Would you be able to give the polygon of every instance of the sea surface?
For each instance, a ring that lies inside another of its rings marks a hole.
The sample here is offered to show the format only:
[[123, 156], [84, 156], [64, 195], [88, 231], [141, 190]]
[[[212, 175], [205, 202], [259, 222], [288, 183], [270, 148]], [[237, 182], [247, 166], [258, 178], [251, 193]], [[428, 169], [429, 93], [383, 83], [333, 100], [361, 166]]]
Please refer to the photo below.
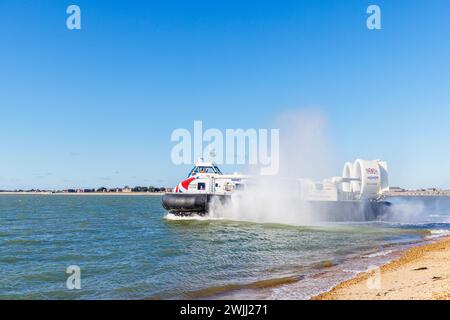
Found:
[[[312, 226], [290, 225], [206, 218], [182, 219], [167, 214], [161, 207], [161, 196], [108, 196], [0, 195], [0, 299], [223, 299], [307, 299], [328, 289], [359, 272], [386, 262], [398, 256], [403, 249], [450, 233], [450, 197], [390, 198], [399, 211], [391, 218], [376, 222], [325, 224]], [[66, 273], [68, 266], [80, 267], [81, 289], [69, 290], [66, 283], [70, 274]]]

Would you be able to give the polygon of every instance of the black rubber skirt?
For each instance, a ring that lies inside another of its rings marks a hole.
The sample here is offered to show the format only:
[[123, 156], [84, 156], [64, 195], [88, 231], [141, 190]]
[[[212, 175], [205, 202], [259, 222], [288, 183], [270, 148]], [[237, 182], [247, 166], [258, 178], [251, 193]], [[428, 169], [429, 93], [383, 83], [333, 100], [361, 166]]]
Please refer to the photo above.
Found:
[[162, 204], [165, 209], [170, 212], [179, 215], [186, 215], [197, 214], [202, 215], [208, 213], [210, 205], [213, 201], [217, 201], [223, 204], [227, 202], [230, 196], [226, 195], [202, 194], [173, 193], [168, 193], [163, 196], [162, 200]]

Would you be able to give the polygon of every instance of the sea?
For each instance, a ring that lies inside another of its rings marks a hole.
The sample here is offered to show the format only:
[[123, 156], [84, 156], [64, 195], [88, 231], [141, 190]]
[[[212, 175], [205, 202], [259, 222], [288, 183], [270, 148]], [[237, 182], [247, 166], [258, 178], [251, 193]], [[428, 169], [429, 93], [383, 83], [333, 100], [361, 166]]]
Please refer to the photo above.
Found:
[[387, 199], [398, 209], [395, 215], [373, 222], [347, 222], [301, 225], [228, 219], [221, 217], [205, 217], [179, 218], [168, 213], [161, 207], [161, 196], [11, 195], [0, 195], [0, 299], [308, 299], [363, 271], [377, 267], [400, 256], [403, 250], [450, 234], [450, 197], [400, 197]]

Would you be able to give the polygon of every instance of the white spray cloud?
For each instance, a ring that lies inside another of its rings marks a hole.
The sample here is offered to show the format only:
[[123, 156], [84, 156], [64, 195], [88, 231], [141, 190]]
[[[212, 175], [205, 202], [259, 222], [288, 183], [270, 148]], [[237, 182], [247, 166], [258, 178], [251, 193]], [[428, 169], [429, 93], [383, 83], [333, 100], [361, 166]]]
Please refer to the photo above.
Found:
[[422, 201], [418, 200], [414, 201], [410, 199], [396, 199], [395, 203], [391, 208], [388, 215], [383, 218], [390, 222], [405, 223], [414, 223], [425, 222], [427, 218], [426, 216], [427, 212], [425, 205]]
[[[213, 203], [211, 210], [212, 217], [234, 220], [277, 223], [297, 225], [317, 225], [326, 220], [334, 220], [334, 215], [340, 215], [338, 220], [357, 221], [364, 220], [363, 203], [357, 213], [353, 212], [338, 212], [339, 208], [330, 212], [318, 212], [318, 208], [307, 202], [300, 201], [300, 196], [296, 187], [296, 179], [305, 178], [320, 180], [339, 174], [332, 169], [338, 166], [335, 166], [332, 149], [328, 142], [326, 131], [327, 118], [318, 110], [311, 110], [292, 111], [284, 112], [277, 117], [275, 124], [280, 130], [280, 169], [278, 175], [270, 177], [260, 177], [256, 181], [252, 181], [252, 186], [241, 192], [233, 194], [231, 202], [224, 206], [218, 203]], [[429, 210], [422, 201], [409, 199], [396, 199], [388, 214], [380, 219], [388, 222], [399, 223], [418, 223], [428, 221]], [[259, 172], [259, 168], [252, 168], [251, 172]]]
[[[325, 132], [326, 118], [319, 110], [303, 110], [301, 111], [290, 111], [282, 113], [276, 118], [275, 125], [280, 131], [280, 146], [279, 150], [280, 170], [276, 176], [266, 177], [261, 177], [255, 181], [252, 181], [252, 185], [244, 191], [234, 194], [231, 202], [225, 206], [215, 202], [211, 207], [211, 216], [234, 220], [239, 220], [302, 225], [317, 224], [317, 220], [314, 212], [308, 203], [299, 201], [298, 186], [296, 179], [303, 178], [323, 179], [332, 171], [332, 160]], [[250, 172], [259, 172], [259, 168], [252, 167]]]
[[442, 224], [446, 224], [450, 223], [450, 212], [448, 208], [448, 200], [444, 197], [395, 197], [397, 198], [387, 199], [392, 202], [392, 206], [387, 215], [381, 218], [381, 219], [388, 222], [404, 224], [428, 224], [433, 223]]
[[280, 175], [287, 177], [322, 179], [336, 173], [332, 172], [332, 152], [326, 136], [327, 117], [317, 109], [309, 109], [299, 111], [289, 111], [282, 113], [277, 117], [276, 124], [280, 129]]

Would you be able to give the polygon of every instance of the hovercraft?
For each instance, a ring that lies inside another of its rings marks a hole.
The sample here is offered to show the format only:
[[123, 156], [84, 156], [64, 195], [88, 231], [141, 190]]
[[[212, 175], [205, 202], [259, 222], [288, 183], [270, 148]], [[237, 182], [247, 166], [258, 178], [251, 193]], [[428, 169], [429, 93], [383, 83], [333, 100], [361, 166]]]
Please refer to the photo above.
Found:
[[[307, 209], [312, 211], [317, 218], [322, 221], [363, 221], [374, 220], [390, 212], [391, 203], [383, 200], [385, 194], [389, 189], [387, 163], [379, 160], [363, 160], [359, 159], [352, 163], [345, 163], [342, 176], [323, 180], [319, 182], [308, 179], [281, 179], [299, 211]], [[253, 187], [258, 178], [238, 174], [224, 175], [214, 162], [200, 159], [189, 173], [186, 179], [179, 183], [172, 192], [164, 194], [162, 201], [163, 207], [171, 213], [180, 216], [204, 215], [209, 213], [212, 205], [226, 205], [234, 199], [234, 195], [241, 197], [251, 196], [251, 192], [244, 192]], [[276, 185], [280, 185], [279, 180]]]
[[224, 175], [214, 162], [206, 161], [200, 159], [195, 165], [188, 175], [188, 177], [177, 185], [173, 192], [165, 194], [162, 199], [162, 204], [165, 209], [171, 213], [182, 216], [197, 214], [202, 215], [208, 213], [211, 203], [217, 201], [218, 203], [225, 204], [230, 201], [231, 195], [234, 191], [241, 188], [245, 182], [246, 177], [238, 174], [230, 175]]

